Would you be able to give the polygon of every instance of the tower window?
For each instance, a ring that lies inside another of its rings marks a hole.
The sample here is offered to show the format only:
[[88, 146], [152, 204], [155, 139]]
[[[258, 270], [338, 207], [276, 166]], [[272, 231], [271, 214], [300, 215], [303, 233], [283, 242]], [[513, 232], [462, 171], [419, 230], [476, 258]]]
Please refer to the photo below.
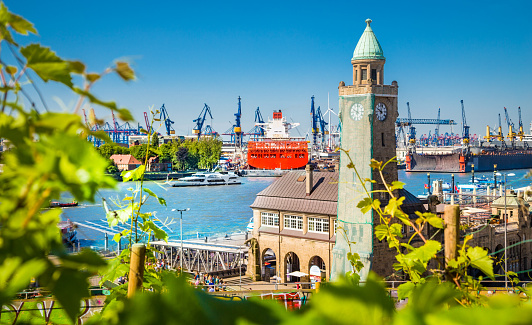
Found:
[[371, 79], [373, 80], [377, 80], [377, 70], [375, 69], [371, 69]]
[[384, 133], [381, 133], [381, 138], [382, 146], [385, 147]]
[[361, 69], [361, 80], [367, 80], [367, 69]]
[[355, 81], [357, 81], [358, 73], [357, 69], [356, 71], [355, 69], [354, 74]]

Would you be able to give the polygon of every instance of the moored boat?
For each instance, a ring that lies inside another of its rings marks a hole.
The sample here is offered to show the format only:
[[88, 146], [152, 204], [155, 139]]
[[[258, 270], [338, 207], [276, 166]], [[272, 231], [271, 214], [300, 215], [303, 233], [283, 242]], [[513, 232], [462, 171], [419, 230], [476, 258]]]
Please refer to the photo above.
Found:
[[299, 125], [299, 123], [288, 123], [280, 110], [273, 113], [273, 119], [267, 123], [258, 123], [255, 125], [265, 129], [265, 134], [264, 138], [248, 141], [247, 164], [253, 168], [271, 170], [278, 169], [283, 170], [303, 168], [308, 163], [309, 159], [308, 152], [308, 142], [303, 138], [294, 138], [290, 137], [288, 132], [290, 129]]
[[229, 185], [236, 185], [241, 184], [239, 176], [233, 173], [219, 173], [204, 172], [200, 173], [196, 173], [190, 176], [184, 177], [179, 179], [171, 184], [174, 187], [201, 186]]
[[71, 207], [78, 206], [78, 202], [77, 201], [67, 202], [51, 201], [49, 205], [51, 208], [58, 207]]

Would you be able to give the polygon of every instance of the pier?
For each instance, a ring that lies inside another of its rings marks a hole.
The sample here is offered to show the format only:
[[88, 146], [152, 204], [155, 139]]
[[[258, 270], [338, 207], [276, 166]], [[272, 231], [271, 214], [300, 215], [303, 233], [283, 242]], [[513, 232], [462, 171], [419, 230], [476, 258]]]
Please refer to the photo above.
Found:
[[192, 273], [196, 271], [204, 273], [220, 272], [230, 274], [236, 270], [238, 275], [238, 270], [245, 265], [244, 258], [248, 251], [248, 247], [244, 244], [248, 234], [233, 234], [230, 236], [211, 239], [211, 241], [205, 240], [184, 240], [181, 244], [181, 241], [157, 241], [150, 243], [161, 252], [159, 258], [164, 259], [171, 269], [176, 269], [181, 266], [181, 257], [182, 259], [183, 270]]

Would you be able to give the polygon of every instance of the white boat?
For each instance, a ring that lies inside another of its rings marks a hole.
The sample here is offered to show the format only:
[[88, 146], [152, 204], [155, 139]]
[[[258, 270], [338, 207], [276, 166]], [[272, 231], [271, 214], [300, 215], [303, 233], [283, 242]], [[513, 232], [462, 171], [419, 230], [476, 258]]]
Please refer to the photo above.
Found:
[[234, 185], [241, 184], [239, 177], [233, 173], [221, 173], [205, 172], [200, 173], [196, 173], [190, 176], [185, 177], [181, 178], [171, 184], [174, 187], [199, 186], [229, 185]]

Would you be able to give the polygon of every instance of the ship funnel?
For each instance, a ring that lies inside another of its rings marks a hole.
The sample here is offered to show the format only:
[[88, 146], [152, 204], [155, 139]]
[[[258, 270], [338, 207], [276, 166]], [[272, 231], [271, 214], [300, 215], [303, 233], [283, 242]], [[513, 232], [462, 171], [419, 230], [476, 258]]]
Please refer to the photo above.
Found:
[[306, 196], [310, 196], [311, 193], [313, 188], [313, 167], [309, 164], [307, 164], [305, 169], [306, 173]]

